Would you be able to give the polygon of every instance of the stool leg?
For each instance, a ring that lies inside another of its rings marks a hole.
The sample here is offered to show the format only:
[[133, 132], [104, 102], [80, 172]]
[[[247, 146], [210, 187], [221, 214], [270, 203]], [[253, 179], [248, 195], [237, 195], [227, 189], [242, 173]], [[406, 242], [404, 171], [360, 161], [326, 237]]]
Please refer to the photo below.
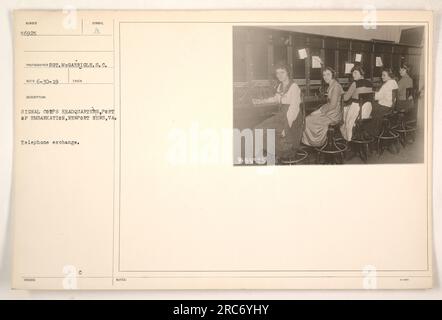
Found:
[[396, 140], [395, 138], [393, 144], [396, 150], [396, 154], [400, 153], [400, 144], [401, 146], [400, 139], [400, 135]]
[[379, 137], [377, 140], [377, 150], [378, 156], [380, 156], [382, 152], [380, 151], [382, 151], [381, 148], [381, 140]]
[[344, 154], [344, 152], [341, 152], [340, 155], [340, 164], [343, 164], [344, 162], [344, 157], [345, 159]]
[[[398, 115], [399, 129], [401, 130], [405, 130], [406, 128], [404, 119], [404, 115], [405, 114], [401, 113]], [[399, 138], [400, 142], [405, 149], [406, 139], [406, 133], [404, 132], [399, 132]]]
[[361, 152], [361, 160], [365, 163], [367, 163], [368, 158], [368, 154], [367, 147], [368, 149], [368, 144], [363, 144], [360, 146]]
[[411, 143], [414, 143], [415, 141], [415, 131], [412, 131], [411, 134]]
[[316, 164], [320, 164], [320, 159], [321, 153], [319, 152], [317, 152], [316, 159]]
[[363, 156], [363, 151], [362, 146], [360, 143], [358, 146], [358, 152], [359, 158], [363, 161], [364, 161]]

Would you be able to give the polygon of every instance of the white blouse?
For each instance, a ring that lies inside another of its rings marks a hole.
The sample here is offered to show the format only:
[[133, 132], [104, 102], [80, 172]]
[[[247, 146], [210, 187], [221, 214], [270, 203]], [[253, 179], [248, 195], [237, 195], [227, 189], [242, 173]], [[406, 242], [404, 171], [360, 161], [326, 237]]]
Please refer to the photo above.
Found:
[[293, 121], [298, 117], [299, 110], [301, 91], [298, 85], [293, 82], [289, 89], [286, 93], [282, 93], [282, 83], [278, 87], [278, 92], [272, 97], [266, 99], [266, 102], [273, 103], [290, 104], [287, 112], [287, 118], [289, 126], [291, 127]]
[[375, 93], [375, 100], [377, 100], [379, 104], [387, 107], [391, 107], [393, 103], [393, 101], [392, 90], [397, 89], [398, 89], [398, 85], [396, 81], [392, 79], [390, 79], [382, 85], [379, 91]]

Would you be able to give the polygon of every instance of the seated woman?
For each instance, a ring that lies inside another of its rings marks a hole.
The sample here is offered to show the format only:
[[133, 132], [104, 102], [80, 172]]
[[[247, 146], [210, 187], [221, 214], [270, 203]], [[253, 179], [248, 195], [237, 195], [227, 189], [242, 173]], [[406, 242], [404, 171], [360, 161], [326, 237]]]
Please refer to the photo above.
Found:
[[398, 104], [399, 108], [404, 109], [408, 109], [413, 107], [413, 104], [409, 102], [412, 100], [412, 96], [408, 97], [407, 96], [407, 89], [412, 88], [413, 88], [413, 81], [411, 77], [409, 75], [409, 66], [405, 64], [403, 64], [399, 71], [401, 77], [399, 81], [398, 82]]
[[375, 94], [375, 98], [376, 102], [373, 106], [372, 115], [372, 119], [373, 119], [367, 129], [367, 130], [371, 135], [376, 136], [380, 133], [383, 119], [384, 116], [392, 111], [391, 107], [393, 106], [393, 90], [398, 89], [397, 81], [393, 79], [394, 75], [391, 69], [386, 68], [382, 72], [382, 79], [383, 83], [380, 89]]
[[[301, 91], [297, 84], [290, 78], [290, 70], [288, 66], [284, 64], [278, 64], [275, 68], [276, 76], [279, 82], [274, 96], [266, 99], [253, 99], [253, 104], [258, 105], [264, 103], [280, 103], [280, 108], [278, 113], [258, 124], [254, 129], [275, 129], [275, 153], [276, 158], [282, 158], [290, 154], [298, 149], [300, 145], [303, 128], [303, 116], [300, 111]], [[263, 145], [266, 151], [266, 145], [268, 142]], [[266, 137], [266, 133], [264, 130], [264, 137]]]
[[323, 79], [328, 84], [327, 95], [327, 103], [323, 105], [318, 109], [310, 114], [306, 119], [306, 126], [302, 138], [302, 142], [307, 145], [317, 147], [324, 145], [326, 138], [328, 127], [330, 125], [337, 124], [342, 118], [341, 101], [341, 97], [343, 90], [340, 84], [335, 79], [335, 71], [330, 67], [326, 67], [323, 72]]
[[[352, 139], [353, 129], [356, 120], [359, 115], [360, 110], [359, 101], [359, 93], [368, 93], [373, 92], [373, 86], [370, 80], [364, 79], [364, 70], [359, 66], [354, 66], [351, 72], [354, 80], [348, 90], [344, 95], [344, 101], [349, 101], [352, 103], [348, 106], [344, 107], [343, 116], [343, 123], [340, 129], [341, 133], [345, 140], [349, 141]], [[362, 107], [361, 115], [362, 119], [367, 118], [370, 116], [372, 110], [372, 106], [370, 102], [366, 102]]]

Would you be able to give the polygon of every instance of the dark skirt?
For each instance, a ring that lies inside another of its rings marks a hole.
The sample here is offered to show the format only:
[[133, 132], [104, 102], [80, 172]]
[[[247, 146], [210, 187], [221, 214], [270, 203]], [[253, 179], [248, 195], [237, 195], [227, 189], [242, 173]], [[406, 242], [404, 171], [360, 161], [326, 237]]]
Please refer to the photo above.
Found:
[[397, 100], [397, 110], [399, 110], [403, 111], [408, 112], [414, 109], [414, 105], [413, 100]]
[[[253, 129], [264, 129], [264, 137], [266, 137], [266, 129], [275, 129], [275, 156], [278, 158], [284, 157], [299, 149], [304, 127], [304, 119], [301, 109], [290, 127], [289, 126], [287, 118], [287, 113], [289, 105], [284, 104], [276, 114], [257, 125]], [[264, 138], [264, 150], [267, 150], [267, 142]], [[283, 138], [281, 134], [284, 129], [285, 135]]]
[[392, 107], [388, 107], [381, 105], [377, 103], [373, 103], [373, 107], [371, 115], [372, 119], [366, 126], [366, 130], [374, 137], [380, 134], [382, 127], [383, 120], [384, 116], [392, 112], [393, 111]]

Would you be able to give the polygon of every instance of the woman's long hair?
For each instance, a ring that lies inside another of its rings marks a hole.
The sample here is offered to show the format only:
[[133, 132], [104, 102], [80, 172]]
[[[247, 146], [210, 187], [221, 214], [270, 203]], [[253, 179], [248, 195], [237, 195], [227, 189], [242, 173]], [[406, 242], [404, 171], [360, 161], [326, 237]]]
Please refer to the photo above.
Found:
[[331, 72], [332, 76], [332, 79], [335, 79], [336, 77], [336, 71], [330, 66], [326, 66], [325, 68], [324, 66], [323, 72], [327, 71], [327, 70]]
[[[285, 70], [287, 73], [288, 78], [290, 82], [292, 81], [290, 68], [288, 64], [284, 62], [278, 62], [274, 67], [274, 74], [279, 69]], [[275, 86], [274, 85], [274, 90], [277, 91], [277, 90], [280, 85], [282, 86], [282, 82], [277, 79], [277, 82]], [[286, 91], [289, 89], [290, 85], [289, 83], [288, 89], [287, 87], [285, 91]]]
[[275, 74], [278, 69], [282, 69], [286, 71], [289, 79], [291, 79], [291, 72], [290, 68], [288, 64], [282, 61], [280, 62], [278, 62], [274, 67], [274, 72]]
[[358, 71], [363, 79], [365, 74], [365, 73], [362, 67], [358, 65], [356, 65], [351, 69], [351, 73], [355, 72], [353, 71]]

